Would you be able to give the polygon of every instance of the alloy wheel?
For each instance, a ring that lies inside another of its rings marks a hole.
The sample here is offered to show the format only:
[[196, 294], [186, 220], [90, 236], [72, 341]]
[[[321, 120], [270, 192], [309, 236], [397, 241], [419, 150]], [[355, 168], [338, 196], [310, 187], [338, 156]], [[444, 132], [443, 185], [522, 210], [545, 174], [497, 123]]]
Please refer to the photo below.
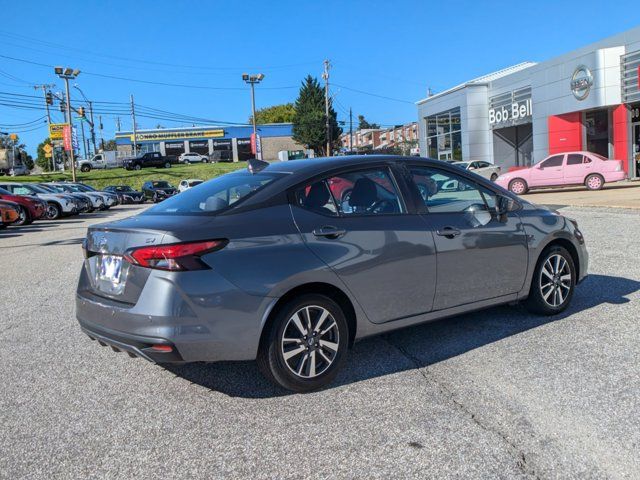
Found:
[[334, 362], [337, 356], [339, 345], [339, 334], [338, 325], [330, 312], [325, 308], [313, 305], [309, 305], [300, 309], [290, 317], [283, 331], [281, 342], [281, 352], [285, 363], [291, 372], [302, 378], [314, 378], [324, 373]]
[[540, 292], [544, 301], [551, 307], [558, 307], [563, 304], [570, 292], [572, 287], [572, 282], [571, 267], [565, 258], [559, 254], [552, 254], [544, 263], [540, 271], [540, 278], [539, 282], [540, 288]]
[[525, 189], [525, 185], [523, 181], [519, 180], [515, 180], [511, 183], [511, 187], [510, 190], [514, 193], [518, 195], [524, 193]]
[[593, 190], [597, 190], [601, 188], [602, 184], [602, 180], [599, 176], [595, 175], [591, 176], [590, 176], [587, 182], [587, 186], [591, 189]]

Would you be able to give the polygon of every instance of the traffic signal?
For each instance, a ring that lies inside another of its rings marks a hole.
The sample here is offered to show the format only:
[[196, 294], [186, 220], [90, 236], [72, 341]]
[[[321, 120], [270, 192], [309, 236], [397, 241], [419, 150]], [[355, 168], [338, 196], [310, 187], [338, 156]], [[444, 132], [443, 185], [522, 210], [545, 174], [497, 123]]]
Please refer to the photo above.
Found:
[[61, 101], [59, 106], [60, 112], [63, 112], [63, 114], [66, 110], [66, 103], [63, 101]]
[[53, 105], [53, 96], [51, 92], [50, 91], [46, 93], [46, 103], [49, 105]]
[[84, 107], [79, 107], [78, 110], [78, 114], [81, 118], [85, 118], [85, 111]]

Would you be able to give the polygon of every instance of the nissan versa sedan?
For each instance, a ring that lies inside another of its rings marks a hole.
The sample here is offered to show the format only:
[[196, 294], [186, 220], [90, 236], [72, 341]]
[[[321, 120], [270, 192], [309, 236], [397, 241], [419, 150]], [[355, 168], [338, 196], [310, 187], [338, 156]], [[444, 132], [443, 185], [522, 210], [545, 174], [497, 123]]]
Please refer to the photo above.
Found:
[[549, 209], [526, 202], [491, 181], [442, 162], [412, 157], [378, 156], [353, 156], [272, 163], [250, 160], [247, 169], [227, 174], [190, 189], [133, 217], [90, 227], [83, 245], [85, 257], [77, 289], [77, 317], [83, 332], [100, 343], [156, 363], [255, 360], [266, 377], [286, 389], [303, 392], [319, 388], [334, 380], [354, 340], [495, 305], [523, 302], [531, 311], [547, 316], [561, 312], [570, 304], [576, 285], [587, 276], [588, 258], [584, 238], [575, 221]]

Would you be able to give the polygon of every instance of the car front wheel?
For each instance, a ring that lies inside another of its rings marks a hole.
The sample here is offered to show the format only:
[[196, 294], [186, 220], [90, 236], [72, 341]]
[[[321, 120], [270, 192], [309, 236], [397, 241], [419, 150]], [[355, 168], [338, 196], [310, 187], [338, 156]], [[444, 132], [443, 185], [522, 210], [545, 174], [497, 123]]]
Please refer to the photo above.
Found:
[[171, 164], [170, 162], [166, 162], [164, 166], [166, 168], [171, 168]]
[[62, 212], [61, 207], [58, 205], [53, 203], [49, 203], [47, 209], [46, 214], [46, 218], [50, 220], [54, 220], [59, 218], [61, 216]]
[[141, 166], [138, 164], [136, 165], [135, 165], [134, 169], [138, 171], [141, 170]]
[[307, 294], [291, 301], [279, 310], [262, 340], [257, 360], [259, 368], [268, 379], [286, 389], [298, 392], [307, 392], [323, 387], [333, 380], [344, 360], [348, 344], [348, 326], [342, 309], [331, 299], [323, 295]]
[[15, 225], [19, 226], [26, 225], [32, 223], [32, 221], [28, 211], [22, 206], [18, 206], [19, 212], [19, 218], [12, 224]]
[[572, 298], [576, 281], [576, 269], [572, 257], [565, 248], [556, 245], [546, 249], [540, 257], [535, 269], [529, 295], [524, 305], [532, 312], [544, 315], [552, 315], [560, 313], [567, 308]]

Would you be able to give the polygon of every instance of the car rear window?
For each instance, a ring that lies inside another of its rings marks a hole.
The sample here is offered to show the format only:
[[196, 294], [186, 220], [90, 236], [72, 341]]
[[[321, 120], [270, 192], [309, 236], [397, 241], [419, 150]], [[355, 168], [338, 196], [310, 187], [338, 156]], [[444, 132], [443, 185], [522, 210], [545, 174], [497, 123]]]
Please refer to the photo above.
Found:
[[196, 189], [189, 189], [175, 196], [168, 199], [144, 212], [143, 215], [150, 214], [212, 214], [220, 212], [234, 206], [260, 190], [285, 174], [274, 172], [270, 173], [264, 172], [252, 174], [247, 171], [238, 171], [221, 176], [203, 183]]

